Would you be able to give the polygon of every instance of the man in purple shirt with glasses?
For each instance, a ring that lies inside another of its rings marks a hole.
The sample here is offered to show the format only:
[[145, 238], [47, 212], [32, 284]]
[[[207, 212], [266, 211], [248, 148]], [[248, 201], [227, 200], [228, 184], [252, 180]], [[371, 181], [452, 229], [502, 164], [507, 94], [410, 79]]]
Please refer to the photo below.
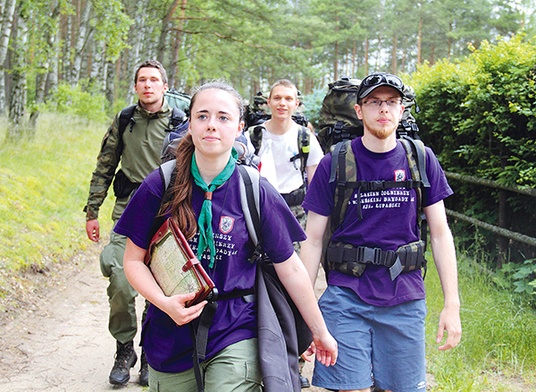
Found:
[[[431, 149], [425, 148], [425, 168], [430, 186], [422, 189], [422, 195], [411, 185], [412, 175], [405, 148], [395, 134], [404, 108], [402, 103], [405, 87], [400, 77], [386, 73], [374, 73], [364, 78], [359, 88], [355, 110], [364, 127], [364, 136], [353, 139], [348, 148], [355, 157], [356, 178], [365, 184], [353, 190], [346, 207], [346, 213], [331, 235], [325, 262], [328, 287], [320, 299], [319, 304], [329, 329], [339, 344], [339, 356], [336, 365], [331, 367], [314, 366], [313, 384], [327, 389], [345, 391], [370, 391], [372, 385], [385, 390], [398, 392], [426, 390], [425, 339], [425, 291], [421, 269], [424, 264], [424, 247], [415, 245], [420, 243], [419, 204], [422, 208], [428, 225], [432, 252], [444, 293], [444, 307], [440, 315], [436, 339], [440, 350], [447, 350], [456, 346], [461, 338], [460, 304], [458, 292], [456, 257], [454, 243], [447, 221], [443, 200], [453, 193], [447, 182], [441, 166]], [[301, 257], [314, 284], [321, 261], [323, 238], [334, 210], [337, 181], [330, 180], [333, 153], [326, 155], [320, 163], [302, 205], [308, 211], [307, 240], [302, 244]], [[417, 268], [407, 268], [408, 260], [416, 261]], [[350, 259], [353, 263], [351, 268], [346, 267]]]

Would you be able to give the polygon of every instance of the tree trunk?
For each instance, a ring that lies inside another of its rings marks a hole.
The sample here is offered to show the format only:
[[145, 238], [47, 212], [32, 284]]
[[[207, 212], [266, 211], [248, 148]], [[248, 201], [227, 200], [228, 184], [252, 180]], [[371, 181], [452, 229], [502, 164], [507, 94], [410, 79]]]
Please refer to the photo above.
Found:
[[423, 9], [419, 8], [419, 19], [418, 23], [417, 40], [417, 65], [423, 64], [422, 63], [422, 31], [423, 25], [422, 14], [422, 10]]
[[358, 66], [357, 53], [357, 42], [354, 38], [352, 45], [352, 60], [351, 73], [350, 77], [353, 78], [355, 78], [357, 73]]
[[[12, 67], [13, 87], [11, 93], [9, 116], [9, 122], [10, 124], [7, 136], [9, 140], [15, 140], [20, 139], [22, 135], [27, 128], [24, 123], [25, 117], [25, 109], [27, 89], [26, 82], [26, 66], [25, 57], [27, 50], [27, 38], [28, 34], [26, 26], [27, 24], [23, 17], [17, 13], [13, 21], [13, 29], [12, 36], [14, 44], [13, 47], [13, 62]], [[33, 136], [33, 131], [29, 136]]]
[[398, 49], [397, 44], [397, 37], [395, 33], [393, 36], [392, 42], [391, 55], [391, 73], [396, 75], [398, 71], [397, 68], [398, 68], [397, 53]]
[[179, 84], [179, 54], [182, 43], [182, 37], [184, 25], [185, 16], [186, 12], [187, 0], [181, 0], [180, 12], [177, 24], [176, 30], [175, 39], [172, 45], [172, 55], [170, 61], [171, 66], [168, 73], [169, 79], [169, 83], [170, 87], [177, 87]]
[[157, 49], [157, 59], [164, 65], [164, 61], [166, 49], [166, 43], [168, 35], [170, 29], [173, 16], [178, 5], [181, 0], [173, 0], [172, 4], [169, 7], [161, 23], [161, 27], [162, 26]]
[[4, 66], [7, 56], [9, 41], [13, 24], [13, 19], [15, 11], [16, 0], [2, 0], [2, 18], [0, 22], [0, 115], [6, 114], [6, 91]]
[[112, 108], [114, 107], [114, 80], [115, 68], [115, 64], [107, 60], [105, 67], [105, 97], [109, 103], [109, 107]]
[[83, 59], [83, 55], [84, 49], [91, 35], [91, 30], [88, 34], [89, 26], [89, 21], [92, 9], [92, 4], [90, 0], [87, 0], [83, 6], [80, 17], [80, 22], [79, 24], [74, 47], [74, 57], [70, 72], [69, 80], [71, 85], [75, 85], [79, 82]]
[[364, 63], [364, 74], [367, 75], [368, 75], [369, 71], [369, 41], [367, 36], [365, 39], [365, 44]]
[[[339, 54], [339, 44], [338, 39], [334, 44], [334, 55], [333, 64], [334, 76], [334, 80], [338, 80], [339, 76], [339, 64], [338, 60]], [[336, 20], [336, 31], [338, 34], [339, 28], [339, 18], [337, 15]]]

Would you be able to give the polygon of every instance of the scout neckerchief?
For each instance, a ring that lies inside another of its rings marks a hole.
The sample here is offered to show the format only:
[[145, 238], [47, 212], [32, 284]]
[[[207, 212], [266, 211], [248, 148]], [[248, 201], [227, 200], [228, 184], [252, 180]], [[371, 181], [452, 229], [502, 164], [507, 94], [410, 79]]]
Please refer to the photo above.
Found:
[[210, 253], [210, 259], [209, 268], [213, 268], [216, 250], [214, 241], [212, 225], [212, 194], [215, 189], [226, 182], [231, 176], [234, 171], [238, 156], [237, 151], [233, 148], [228, 162], [224, 169], [216, 176], [208, 186], [203, 179], [200, 174], [194, 154], [192, 157], [191, 168], [191, 172], [194, 178], [195, 183], [206, 193], [198, 219], [199, 235], [199, 240], [197, 252], [197, 256], [200, 260], [204, 251], [208, 246]]

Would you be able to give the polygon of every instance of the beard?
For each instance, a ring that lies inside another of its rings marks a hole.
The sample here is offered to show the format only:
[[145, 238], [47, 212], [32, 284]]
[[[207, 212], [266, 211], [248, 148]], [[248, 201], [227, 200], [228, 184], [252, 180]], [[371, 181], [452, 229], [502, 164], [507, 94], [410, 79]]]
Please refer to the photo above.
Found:
[[397, 125], [392, 124], [391, 122], [387, 124], [381, 125], [374, 121], [367, 121], [363, 119], [363, 124], [370, 134], [375, 137], [381, 140], [384, 140], [390, 137], [397, 129]]

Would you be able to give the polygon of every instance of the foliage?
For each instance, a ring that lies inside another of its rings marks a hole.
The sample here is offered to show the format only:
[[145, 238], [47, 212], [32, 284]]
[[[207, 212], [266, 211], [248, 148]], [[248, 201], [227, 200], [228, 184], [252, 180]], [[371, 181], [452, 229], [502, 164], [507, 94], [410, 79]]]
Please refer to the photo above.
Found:
[[536, 259], [529, 259], [520, 264], [510, 263], [504, 265], [501, 270], [494, 275], [494, 282], [503, 289], [512, 291], [521, 294], [527, 301], [531, 305], [536, 308]]
[[130, 25], [134, 23], [123, 10], [123, 6], [121, 0], [93, 0], [92, 3], [95, 9], [93, 23], [96, 32], [95, 37], [98, 42], [105, 42], [106, 54], [107, 59], [114, 61], [118, 58], [122, 50], [128, 47], [128, 33]]
[[58, 88], [49, 101], [45, 106], [45, 109], [73, 115], [77, 115], [89, 120], [104, 121], [107, 117], [105, 110], [105, 99], [102, 93], [99, 93], [95, 86], [90, 84], [86, 79], [75, 86], [65, 83], [61, 83]]
[[324, 98], [327, 93], [327, 88], [325, 89], [316, 89], [310, 94], [303, 96], [304, 101], [305, 111], [304, 111], [306, 116], [311, 123], [315, 128], [318, 124], [320, 119], [320, 110], [322, 106], [322, 102]]
[[[496, 45], [485, 41], [465, 59], [451, 62], [443, 60], [433, 65], [423, 65], [412, 75], [410, 83], [415, 87], [421, 112], [416, 115], [423, 139], [437, 154], [443, 167], [448, 171], [495, 181], [502, 186], [534, 188], [536, 184], [536, 144], [534, 136], [536, 129], [536, 118], [534, 114], [536, 107], [536, 44], [521, 34], [509, 40], [501, 40]], [[507, 218], [507, 228], [534, 237], [536, 236], [536, 227], [532, 224], [536, 203], [535, 198], [515, 194], [500, 192], [496, 189], [468, 184], [454, 179], [451, 183], [456, 195], [446, 200], [447, 207], [482, 221], [496, 225], [500, 215]], [[494, 260], [498, 253], [496, 237], [489, 233], [480, 233], [465, 224], [454, 221], [453, 228], [462, 247], [476, 247], [475, 236], [483, 240], [484, 250], [489, 256], [487, 261]], [[535, 251], [521, 251], [515, 243], [509, 255], [512, 261], [522, 262], [525, 256], [531, 258]], [[503, 204], [496, 202], [500, 197], [507, 201]]]

